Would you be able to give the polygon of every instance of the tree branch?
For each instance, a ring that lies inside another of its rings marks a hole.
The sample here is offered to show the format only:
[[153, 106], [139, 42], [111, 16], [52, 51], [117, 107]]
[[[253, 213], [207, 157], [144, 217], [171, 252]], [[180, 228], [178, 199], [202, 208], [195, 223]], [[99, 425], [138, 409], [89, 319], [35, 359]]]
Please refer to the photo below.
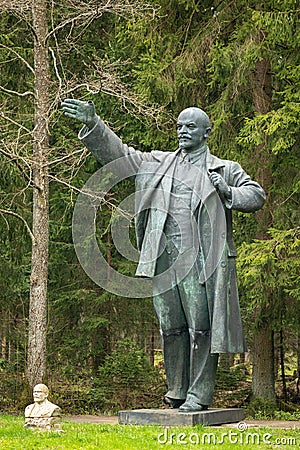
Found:
[[15, 54], [27, 67], [34, 75], [34, 70], [32, 66], [16, 51], [10, 47], [7, 46], [3, 44], [0, 44], [0, 47], [4, 48], [9, 51]]
[[97, 203], [99, 202], [108, 205], [112, 208], [113, 208], [114, 210], [115, 206], [111, 201], [107, 200], [104, 201], [104, 197], [108, 195], [107, 194], [104, 190], [103, 194], [102, 192], [96, 193], [92, 191], [89, 192], [87, 189], [83, 190], [85, 189], [78, 188], [65, 181], [54, 176], [50, 174], [49, 178], [67, 187], [72, 191], [75, 191], [76, 193], [84, 195], [91, 198], [91, 199]]
[[2, 86], [0, 86], [0, 90], [1, 90], [10, 94], [16, 95], [20, 97], [24, 97], [25, 96], [30, 95], [34, 97], [34, 93], [31, 91], [27, 91], [23, 93], [19, 93], [19, 92], [7, 89]]
[[15, 121], [9, 117], [7, 116], [2, 112], [0, 112], [0, 118], [2, 117], [4, 119], [9, 121], [15, 125], [19, 128], [21, 128], [27, 132], [29, 134], [33, 133], [32, 132], [32, 131], [25, 127], [21, 124]]
[[3, 209], [0, 209], [0, 213], [2, 214], [6, 214], [11, 215], [18, 218], [19, 219], [23, 222], [29, 234], [32, 241], [33, 245], [35, 245], [35, 238], [27, 222], [23, 217], [16, 213], [12, 211]]
[[62, 80], [60, 76], [57, 64], [57, 62], [55, 54], [52, 48], [49, 45], [49, 50], [52, 56], [54, 68], [57, 78], [59, 82], [59, 90], [61, 90], [62, 86]]
[[[70, 24], [74, 24], [76, 21], [76, 26], [86, 26], [86, 23], [90, 24], [92, 21], [106, 13], [114, 14], [119, 16], [138, 15], [144, 14], [146, 12], [151, 12], [153, 17], [155, 13], [155, 9], [152, 5], [143, 3], [138, 0], [125, 1], [115, 1], [107, 0], [105, 4], [98, 2], [78, 0], [73, 0], [71, 1], [66, 1], [66, 7], [69, 7], [69, 16], [63, 21], [53, 28], [47, 35], [47, 39], [59, 30]], [[83, 24], [79, 24], [81, 20]]]
[[66, 160], [69, 159], [75, 155], [79, 153], [83, 153], [83, 152], [87, 153], [87, 150], [84, 150], [80, 149], [73, 152], [62, 157], [49, 162], [48, 163], [47, 165], [50, 166]]

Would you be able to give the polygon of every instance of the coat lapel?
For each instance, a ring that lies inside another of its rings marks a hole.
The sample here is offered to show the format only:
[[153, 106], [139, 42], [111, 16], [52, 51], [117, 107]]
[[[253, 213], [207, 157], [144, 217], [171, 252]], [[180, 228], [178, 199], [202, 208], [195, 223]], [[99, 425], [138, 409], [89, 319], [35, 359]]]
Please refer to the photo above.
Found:
[[151, 207], [152, 200], [156, 190], [159, 189], [163, 191], [165, 200], [169, 201], [172, 184], [172, 181], [175, 167], [175, 163], [177, 155], [180, 150], [177, 150], [176, 152], [168, 154], [163, 161], [159, 162], [151, 163], [146, 162], [142, 164], [136, 178], [136, 210], [137, 212], [145, 210]]
[[193, 189], [192, 197], [192, 201], [191, 206], [194, 213], [201, 200], [201, 205], [203, 205], [205, 201], [210, 195], [215, 193], [216, 191], [209, 178], [209, 174], [214, 171], [217, 171], [225, 166], [224, 162], [220, 159], [212, 155], [208, 148], [206, 159], [206, 170], [201, 169], [196, 167], [197, 171], [197, 175]]
[[154, 162], [144, 162], [141, 166], [136, 178], [135, 208], [136, 214], [135, 219], [135, 223], [137, 243], [139, 250], [142, 250], [143, 243], [145, 235], [145, 231], [150, 218], [151, 208], [155, 207], [162, 212], [159, 214], [160, 220], [164, 221], [169, 207], [172, 184], [176, 161], [179, 150], [175, 152], [165, 155], [163, 160]]

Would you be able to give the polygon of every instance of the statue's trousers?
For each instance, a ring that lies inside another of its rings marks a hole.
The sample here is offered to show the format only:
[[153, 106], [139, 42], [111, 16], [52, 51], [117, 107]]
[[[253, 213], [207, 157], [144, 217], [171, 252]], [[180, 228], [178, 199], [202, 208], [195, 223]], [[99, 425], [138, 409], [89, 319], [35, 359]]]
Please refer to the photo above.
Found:
[[218, 358], [218, 354], [210, 354], [210, 322], [205, 285], [200, 283], [196, 265], [200, 263], [201, 255], [186, 276], [181, 279], [181, 274], [171, 268], [178, 256], [178, 246], [175, 238], [167, 239], [166, 248], [157, 261], [156, 274], [164, 273], [164, 277], [168, 277], [170, 289], [161, 293], [161, 286], [154, 276], [153, 283], [153, 292], [154, 306], [159, 320], [163, 346], [165, 369], [168, 385], [167, 397], [178, 399], [190, 399], [204, 405], [210, 405], [212, 401]]

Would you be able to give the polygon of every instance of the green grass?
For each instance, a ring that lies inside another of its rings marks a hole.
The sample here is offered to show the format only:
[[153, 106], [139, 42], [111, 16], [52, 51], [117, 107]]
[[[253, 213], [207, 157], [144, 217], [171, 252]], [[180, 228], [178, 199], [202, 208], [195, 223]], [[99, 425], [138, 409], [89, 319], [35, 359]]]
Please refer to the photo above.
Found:
[[64, 421], [63, 426], [64, 433], [32, 431], [24, 428], [24, 417], [14, 417], [6, 415], [0, 415], [0, 449], [11, 450], [30, 450], [39, 449], [72, 450], [76, 449], [89, 450], [142, 450], [171, 449], [211, 449], [215, 447], [226, 450], [234, 447], [238, 449], [299, 449], [300, 441], [300, 433], [298, 429], [285, 430], [266, 428], [249, 428], [242, 432], [235, 428], [218, 428], [197, 426], [193, 427], [173, 427], [118, 425], [80, 424]]

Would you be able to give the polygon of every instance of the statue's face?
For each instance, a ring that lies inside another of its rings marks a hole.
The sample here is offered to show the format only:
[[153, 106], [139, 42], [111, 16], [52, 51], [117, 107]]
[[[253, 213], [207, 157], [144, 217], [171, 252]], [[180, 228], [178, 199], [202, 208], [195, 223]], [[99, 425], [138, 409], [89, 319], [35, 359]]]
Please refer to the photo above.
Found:
[[202, 146], [210, 133], [210, 126], [209, 121], [207, 117], [203, 111], [197, 108], [188, 108], [181, 112], [178, 118], [177, 125], [177, 132], [179, 147], [189, 152], [195, 150], [196, 150]]
[[41, 403], [48, 397], [48, 389], [45, 385], [39, 384], [40, 385], [36, 385], [33, 390], [33, 396], [34, 402]]

